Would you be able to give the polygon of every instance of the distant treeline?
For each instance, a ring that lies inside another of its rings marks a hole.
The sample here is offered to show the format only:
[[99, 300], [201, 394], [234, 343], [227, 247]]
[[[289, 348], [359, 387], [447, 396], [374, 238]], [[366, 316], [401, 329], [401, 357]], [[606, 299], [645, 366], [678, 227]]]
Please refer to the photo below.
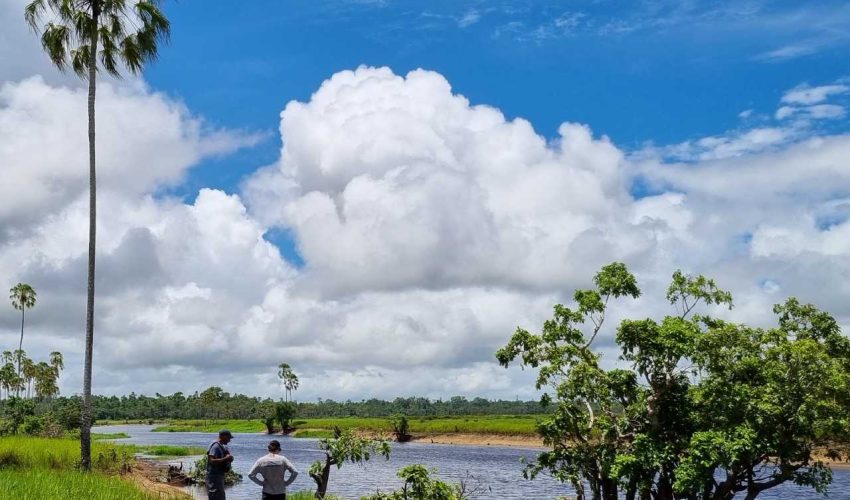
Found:
[[[179, 392], [171, 395], [160, 395], [150, 396], [131, 394], [127, 396], [93, 396], [94, 415], [97, 420], [178, 419], [261, 419], [274, 414], [274, 406], [279, 400], [227, 393], [215, 386], [202, 392], [188, 395]], [[294, 402], [297, 417], [387, 417], [396, 414], [411, 416], [486, 415], [524, 415], [545, 413], [545, 409], [536, 401], [519, 401], [489, 400], [481, 398], [468, 399], [459, 395], [446, 400], [433, 400], [421, 397], [397, 398], [391, 401], [375, 399], [342, 402], [321, 399], [316, 402]], [[63, 406], [72, 398], [54, 398], [54, 403]]]

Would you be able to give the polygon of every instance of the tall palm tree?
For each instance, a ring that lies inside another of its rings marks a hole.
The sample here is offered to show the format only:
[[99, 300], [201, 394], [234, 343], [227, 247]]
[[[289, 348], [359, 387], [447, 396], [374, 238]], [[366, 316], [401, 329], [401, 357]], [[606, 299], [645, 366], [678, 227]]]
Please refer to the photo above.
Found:
[[49, 364], [58, 380], [60, 370], [64, 369], [64, 361], [61, 352], [55, 351], [50, 353], [49, 358]]
[[[63, 71], [70, 65], [74, 72], [88, 81], [89, 206], [89, 230], [86, 329], [86, 347], [83, 386], [83, 400], [81, 416], [81, 467], [89, 471], [91, 463], [91, 384], [94, 312], [96, 227], [96, 173], [95, 118], [96, 82], [98, 66], [115, 76], [119, 76], [122, 66], [132, 73], [139, 73], [145, 64], [156, 59], [159, 42], [167, 39], [170, 33], [170, 24], [159, 7], [160, 0], [34, 0], [25, 7], [25, 19], [35, 32], [40, 33], [43, 47], [54, 64]], [[46, 16], [49, 20], [42, 25], [42, 21]]]
[[36, 303], [37, 295], [34, 289], [29, 284], [19, 283], [10, 289], [10, 299], [14, 308], [21, 311], [21, 331], [18, 351], [17, 364], [18, 375], [20, 375], [21, 369], [21, 361], [22, 345], [24, 333], [25, 310], [34, 307]]
[[298, 378], [288, 363], [281, 363], [278, 367], [278, 377], [281, 379], [286, 391], [286, 401], [291, 401], [291, 392], [298, 388], [299, 383]]

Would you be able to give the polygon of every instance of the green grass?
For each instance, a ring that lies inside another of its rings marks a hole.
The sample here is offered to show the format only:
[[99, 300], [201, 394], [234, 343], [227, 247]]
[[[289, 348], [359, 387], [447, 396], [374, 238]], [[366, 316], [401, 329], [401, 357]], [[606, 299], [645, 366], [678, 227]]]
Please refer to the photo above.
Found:
[[[531, 415], [513, 416], [494, 416], [430, 417], [409, 417], [410, 432], [429, 434], [460, 433], [514, 435], [536, 435], [535, 424], [542, 416]], [[389, 418], [372, 418], [344, 417], [342, 418], [321, 418], [297, 419], [292, 422], [295, 427], [302, 429], [296, 436], [305, 437], [326, 437], [326, 435], [307, 435], [301, 433], [321, 430], [330, 431], [336, 425], [344, 430], [349, 429], [382, 432], [391, 432]], [[224, 427], [234, 432], [256, 433], [265, 431], [265, 426], [261, 420], [222, 420], [218, 421], [200, 420], [181, 420], [153, 429], [160, 432], [203, 432], [214, 433]]]
[[322, 429], [304, 429], [298, 430], [291, 435], [296, 438], [315, 438], [319, 439], [326, 438], [331, 438], [335, 435], [332, 430]]
[[261, 420], [175, 420], [169, 422], [165, 425], [154, 428], [153, 432], [193, 432], [216, 433], [221, 429], [225, 428], [235, 433], [257, 433], [266, 431], [266, 427]]
[[94, 473], [88, 474], [70, 470], [32, 469], [20, 470], [0, 468], [0, 500], [63, 500], [76, 499], [99, 500], [148, 500], [161, 499], [160, 496], [147, 493], [121, 478]]
[[164, 445], [155, 445], [149, 446], [137, 445], [133, 445], [135, 452], [146, 455], [161, 457], [177, 457], [197, 455], [203, 455], [207, 449], [200, 447]]
[[22, 436], [0, 437], [0, 499], [64, 500], [69, 499], [113, 500], [146, 500], [160, 498], [145, 492], [116, 474], [128, 471], [135, 460], [135, 454], [141, 447], [96, 441], [92, 445], [92, 474], [79, 473], [80, 446], [78, 441], [70, 439], [56, 439]]
[[[291, 493], [287, 493], [287, 500], [315, 500], [315, 492], [303, 490]], [[338, 497], [330, 494], [325, 495], [325, 500], [343, 500], [342, 497]]]
[[107, 440], [124, 439], [132, 437], [127, 434], [122, 432], [118, 433], [96, 433], [94, 432], [91, 434], [92, 440]]

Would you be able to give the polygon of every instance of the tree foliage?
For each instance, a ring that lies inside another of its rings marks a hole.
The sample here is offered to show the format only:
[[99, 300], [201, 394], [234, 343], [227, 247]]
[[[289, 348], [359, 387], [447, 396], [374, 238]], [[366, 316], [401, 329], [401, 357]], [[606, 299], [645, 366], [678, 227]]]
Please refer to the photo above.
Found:
[[792, 298], [774, 308], [779, 324], [771, 329], [756, 328], [694, 313], [698, 305], [732, 307], [732, 296], [707, 278], [675, 272], [666, 296], [676, 313], [660, 319], [623, 320], [614, 335], [626, 368], [602, 368], [601, 355], [591, 350], [612, 298], [636, 298], [641, 294], [635, 279], [621, 263], [604, 266], [594, 278], [595, 289], [575, 291], [573, 308], [556, 304], [553, 318], [545, 322], [539, 335], [520, 328], [495, 356], [504, 367], [519, 359], [520, 365], [537, 369], [537, 389], [544, 389], [543, 402], [555, 404], [554, 414], [540, 423], [538, 431], [550, 448], [525, 467], [527, 478], [545, 472], [572, 485], [579, 498], [614, 500], [622, 493], [627, 498], [726, 500], [741, 492], [749, 500], [765, 490], [789, 481], [825, 492], [832, 475], [822, 459], [847, 457], [838, 444], [850, 442], [850, 342], [829, 314]]
[[340, 431], [337, 427], [334, 438], [319, 440], [319, 447], [325, 454], [324, 460], [318, 460], [312, 463], [308, 471], [309, 476], [317, 483], [316, 498], [321, 499], [325, 498], [332, 467], [341, 468], [344, 463], [361, 464], [368, 461], [373, 455], [380, 455], [389, 460], [390, 448], [389, 443], [382, 439], [374, 439], [360, 436], [350, 430]]
[[432, 472], [422, 465], [418, 464], [413, 464], [400, 469], [397, 474], [403, 481], [402, 489], [388, 493], [377, 493], [373, 495], [364, 497], [360, 500], [463, 500], [469, 498], [464, 489], [464, 484], [450, 484], [431, 477]]

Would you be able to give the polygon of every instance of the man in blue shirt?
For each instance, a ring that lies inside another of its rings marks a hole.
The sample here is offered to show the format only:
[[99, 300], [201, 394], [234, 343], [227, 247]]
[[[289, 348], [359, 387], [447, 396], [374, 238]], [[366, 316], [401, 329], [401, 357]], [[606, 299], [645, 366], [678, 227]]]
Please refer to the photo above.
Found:
[[207, 458], [206, 485], [207, 487], [209, 500], [225, 500], [224, 482], [225, 474], [230, 470], [233, 457], [230, 453], [227, 444], [232, 440], [232, 433], [226, 429], [222, 429], [219, 433], [219, 438], [208, 447]]

